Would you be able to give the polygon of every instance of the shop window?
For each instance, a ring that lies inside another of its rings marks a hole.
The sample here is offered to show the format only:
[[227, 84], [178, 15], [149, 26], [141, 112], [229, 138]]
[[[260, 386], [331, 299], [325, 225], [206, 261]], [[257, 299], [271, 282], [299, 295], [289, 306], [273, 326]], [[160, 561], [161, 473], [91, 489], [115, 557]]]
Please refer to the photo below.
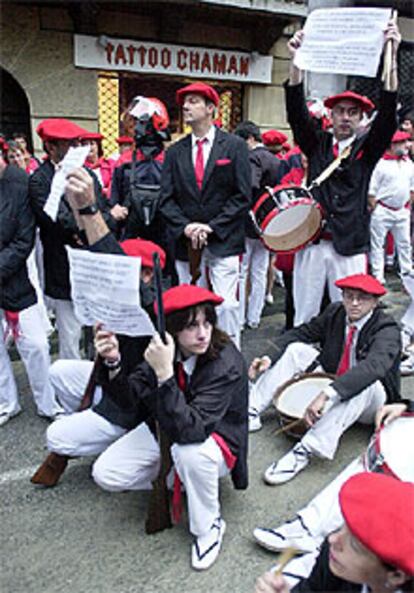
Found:
[[117, 73], [101, 73], [98, 78], [98, 98], [99, 120], [99, 132], [105, 136], [103, 143], [104, 153], [108, 156], [114, 153], [118, 152], [118, 146], [115, 139], [119, 136], [119, 118], [120, 114], [119, 93], [119, 79]]

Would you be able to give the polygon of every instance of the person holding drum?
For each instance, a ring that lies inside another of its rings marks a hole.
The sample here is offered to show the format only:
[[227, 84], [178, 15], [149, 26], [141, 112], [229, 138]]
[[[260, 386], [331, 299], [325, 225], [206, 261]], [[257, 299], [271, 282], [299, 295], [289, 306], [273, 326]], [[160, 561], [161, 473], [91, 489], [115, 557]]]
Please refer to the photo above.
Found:
[[324, 212], [324, 221], [319, 239], [307, 245], [296, 254], [293, 286], [295, 309], [295, 325], [308, 321], [319, 312], [324, 290], [327, 283], [331, 302], [340, 300], [340, 294], [335, 284], [336, 280], [347, 275], [366, 272], [370, 240], [369, 232], [368, 187], [372, 171], [390, 143], [393, 134], [397, 126], [396, 114], [397, 98], [397, 51], [401, 38], [397, 25], [390, 22], [384, 34], [384, 43], [390, 42], [392, 49], [391, 74], [385, 81], [378, 112], [369, 130], [362, 128], [363, 115], [371, 113], [375, 107], [371, 100], [349, 90], [326, 99], [323, 104], [331, 110], [333, 132], [319, 130], [307, 109], [302, 80], [304, 75], [293, 63], [296, 52], [303, 42], [303, 31], [298, 31], [288, 43], [291, 60], [290, 78], [285, 87], [287, 114], [296, 142], [309, 160], [309, 181], [310, 185], [338, 157], [344, 159], [337, 161], [338, 167], [317, 187], [312, 190], [312, 195]]
[[343, 521], [339, 505], [339, 492], [343, 484], [352, 476], [365, 471], [387, 474], [404, 481], [414, 482], [414, 462], [412, 452], [414, 448], [414, 400], [405, 400], [400, 403], [385, 406], [378, 411], [376, 421], [376, 429], [364, 454], [355, 459], [331, 482], [303, 508], [297, 512], [294, 518], [275, 528], [256, 528], [253, 533], [255, 541], [265, 549], [278, 553], [292, 546], [303, 554], [292, 559], [283, 570], [286, 579], [292, 587], [300, 580], [309, 576], [324, 540], [329, 534], [340, 527]]
[[[251, 431], [261, 427], [260, 414], [270, 403], [277, 389], [298, 374], [315, 371], [322, 371], [332, 375], [332, 381], [318, 393], [314, 394], [304, 409], [304, 420], [309, 429], [299, 442], [280, 460], [272, 464], [263, 475], [267, 484], [276, 485], [289, 481], [307, 466], [312, 456], [333, 459], [341, 436], [354, 422], [373, 423], [377, 411], [382, 405], [400, 400], [400, 384], [399, 365], [401, 349], [400, 331], [397, 323], [378, 306], [380, 297], [386, 293], [385, 289], [374, 277], [364, 274], [357, 274], [337, 280], [336, 286], [342, 290], [342, 303], [331, 303], [322, 314], [282, 335], [277, 344], [280, 349], [279, 359], [269, 370], [271, 359], [267, 356], [254, 359], [249, 370], [250, 379], [254, 379], [258, 371], [269, 369], [252, 387], [249, 396], [249, 419]], [[318, 343], [322, 346], [320, 352], [314, 345]], [[303, 399], [307, 397], [305, 383]]]
[[414, 581], [414, 485], [389, 476], [365, 472], [351, 477], [342, 487], [338, 497], [344, 522], [342, 527], [329, 535], [323, 545], [315, 566], [310, 576], [291, 589], [283, 577], [272, 573], [266, 573], [257, 580], [255, 593], [302, 593], [316, 591], [324, 592], [335, 591], [353, 591], [361, 593], [376, 593], [413, 591]]

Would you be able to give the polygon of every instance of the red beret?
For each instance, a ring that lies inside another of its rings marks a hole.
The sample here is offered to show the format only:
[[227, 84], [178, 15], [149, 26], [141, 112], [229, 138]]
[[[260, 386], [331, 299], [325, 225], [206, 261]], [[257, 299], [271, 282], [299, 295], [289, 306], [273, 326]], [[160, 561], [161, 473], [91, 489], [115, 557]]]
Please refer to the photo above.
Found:
[[102, 134], [93, 132], [87, 132], [81, 136], [81, 140], [92, 140], [101, 141], [105, 138]]
[[216, 306], [221, 304], [224, 299], [212, 292], [204, 288], [192, 285], [182, 284], [181, 285], [171, 288], [164, 292], [163, 297], [163, 303], [166, 316], [167, 315], [173, 312], [204, 303], [210, 303]]
[[282, 145], [289, 139], [286, 135], [279, 131], [274, 129], [272, 129], [267, 131], [262, 134], [262, 138], [263, 142], [266, 146], [271, 145]]
[[354, 274], [356, 275], [351, 275], [338, 280], [335, 283], [336, 286], [342, 289], [347, 288], [360, 290], [366, 293], [378, 296], [382, 296], [387, 292], [385, 288], [377, 279], [370, 275], [366, 274]]
[[343, 100], [353, 101], [358, 104], [363, 111], [368, 112], [372, 111], [375, 107], [374, 103], [367, 97], [358, 94], [352, 91], [347, 91], [330, 97], [324, 100], [324, 105], [327, 107], [332, 109], [337, 103]]
[[213, 102], [216, 107], [219, 105], [219, 96], [215, 89], [209, 85], [200, 82], [196, 82], [186, 86], [180, 89], [176, 92], [176, 101], [178, 105], [182, 106], [184, 102], [185, 95], [192, 93], [201, 95], [211, 102]]
[[342, 486], [339, 496], [340, 505], [346, 524], [354, 536], [367, 548], [384, 562], [404, 571], [410, 576], [414, 576], [414, 484], [381, 474], [364, 472], [353, 476]]
[[160, 257], [161, 268], [164, 268], [166, 261], [166, 255], [164, 250], [154, 242], [140, 239], [127, 239], [119, 244], [127, 256], [140, 257], [142, 261], [142, 266], [153, 268], [153, 253], [157, 252]]
[[117, 138], [116, 141], [119, 145], [124, 144], [132, 144], [134, 143], [134, 139], [132, 137], [126, 136], [121, 136]]
[[395, 132], [391, 140], [391, 143], [398, 142], [403, 142], [403, 141], [411, 139], [411, 135], [408, 133], [401, 130], [399, 130]]
[[68, 120], [60, 118], [55, 119], [47, 119], [42, 121], [37, 127], [36, 131], [42, 140], [73, 140], [82, 137], [89, 132], [76, 124]]

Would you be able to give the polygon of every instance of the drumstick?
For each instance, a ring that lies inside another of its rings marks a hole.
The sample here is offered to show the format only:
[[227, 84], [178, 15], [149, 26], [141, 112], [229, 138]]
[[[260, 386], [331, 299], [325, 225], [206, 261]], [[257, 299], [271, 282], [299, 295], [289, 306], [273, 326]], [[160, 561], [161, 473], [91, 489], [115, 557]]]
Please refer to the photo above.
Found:
[[280, 555], [278, 564], [276, 570], [273, 571], [273, 575], [277, 576], [281, 575], [284, 568], [293, 557], [299, 553], [299, 550], [293, 547], [289, 547], [284, 550], [284, 552]]
[[289, 423], [281, 428], [275, 430], [274, 432], [274, 436], [276, 436], [285, 432], [298, 425], [303, 422], [303, 418], [299, 418]]

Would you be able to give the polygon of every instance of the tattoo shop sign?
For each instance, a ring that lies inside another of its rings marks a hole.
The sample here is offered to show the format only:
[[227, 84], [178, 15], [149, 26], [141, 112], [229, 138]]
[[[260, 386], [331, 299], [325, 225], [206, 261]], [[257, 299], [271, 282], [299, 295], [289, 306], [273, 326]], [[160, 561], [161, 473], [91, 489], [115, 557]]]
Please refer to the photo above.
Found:
[[207, 48], [145, 42], [133, 40], [123, 40], [104, 36], [96, 37], [81, 35], [74, 35], [74, 64], [78, 67], [103, 70], [172, 75], [176, 76], [225, 80], [232, 80], [240, 82], [267, 84], [271, 82], [272, 57], [249, 53]]

